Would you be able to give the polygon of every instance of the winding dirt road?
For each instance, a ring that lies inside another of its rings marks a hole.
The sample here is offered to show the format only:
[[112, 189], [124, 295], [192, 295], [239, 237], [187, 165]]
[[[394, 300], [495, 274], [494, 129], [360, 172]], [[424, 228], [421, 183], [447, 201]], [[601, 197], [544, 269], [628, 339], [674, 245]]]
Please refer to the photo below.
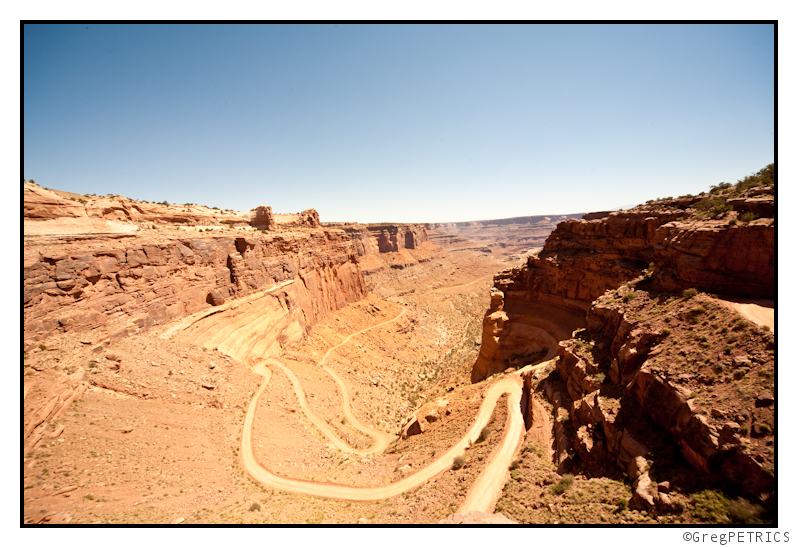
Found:
[[[276, 475], [257, 462], [253, 448], [252, 429], [258, 401], [269, 383], [271, 372], [267, 364], [279, 367], [291, 380], [301, 408], [312, 423], [341, 451], [363, 455], [380, 453], [394, 440], [393, 435], [363, 425], [351, 412], [349, 392], [341, 377], [325, 363], [333, 351], [347, 343], [354, 337], [367, 331], [395, 322], [407, 311], [403, 306], [402, 311], [393, 318], [351, 334], [338, 344], [327, 351], [318, 364], [338, 383], [342, 397], [342, 412], [351, 425], [373, 438], [375, 442], [368, 450], [359, 450], [350, 446], [338, 437], [335, 431], [310, 409], [298, 378], [289, 368], [274, 358], [269, 358], [257, 364], [252, 370], [265, 378], [248, 407], [242, 434], [241, 456], [244, 469], [252, 478], [266, 486], [296, 493], [328, 498], [356, 501], [377, 501], [396, 496], [415, 488], [450, 469], [455, 458], [463, 454], [477, 439], [485, 426], [489, 423], [498, 400], [504, 393], [508, 394], [508, 416], [500, 446], [493, 452], [484, 469], [472, 486], [458, 512], [475, 510], [491, 512], [509, 475], [509, 466], [524, 437], [525, 427], [520, 407], [523, 385], [520, 373], [504, 377], [489, 387], [474, 422], [468, 432], [450, 449], [429, 465], [392, 484], [375, 487], [359, 487], [290, 478]], [[544, 367], [545, 362], [532, 368]]]
[[[265, 358], [255, 364], [252, 371], [263, 377], [263, 382], [249, 404], [244, 422], [241, 443], [241, 456], [243, 468], [253, 479], [266, 486], [290, 492], [328, 498], [355, 501], [377, 501], [397, 496], [415, 488], [450, 469], [456, 457], [461, 456], [476, 441], [484, 427], [489, 423], [498, 400], [504, 393], [508, 394], [508, 417], [501, 444], [493, 453], [483, 471], [472, 486], [460, 511], [473, 510], [491, 511], [509, 473], [508, 467], [524, 436], [524, 422], [520, 407], [523, 383], [519, 374], [503, 377], [486, 389], [481, 407], [470, 429], [456, 444], [429, 465], [392, 484], [374, 487], [360, 487], [304, 480], [276, 475], [261, 465], [255, 457], [253, 446], [253, 425], [258, 402], [270, 382], [272, 371], [269, 366], [280, 368], [292, 382], [300, 407], [307, 417], [332, 444], [341, 451], [361, 455], [378, 454], [384, 451], [394, 439], [394, 435], [363, 425], [352, 412], [348, 388], [340, 376], [325, 363], [333, 352], [360, 334], [395, 322], [408, 311], [403, 306], [401, 312], [392, 318], [351, 334], [338, 344], [328, 349], [319, 363], [338, 385], [341, 392], [341, 411], [350, 425], [372, 438], [375, 442], [368, 449], [362, 450], [352, 447], [339, 438], [335, 430], [310, 409], [299, 379], [292, 370], [275, 358]], [[224, 306], [210, 311], [204, 311], [184, 318], [160, 336], [167, 339], [178, 331], [186, 329], [203, 318], [228, 308]], [[253, 299], [277, 290], [293, 282], [289, 280], [247, 298]], [[427, 293], [454, 289], [478, 282], [488, 277], [484, 277], [465, 284], [434, 289]]]
[[[426, 467], [394, 483], [385, 486], [371, 487], [358, 487], [288, 478], [274, 474], [258, 463], [253, 450], [252, 428], [259, 398], [267, 387], [271, 374], [265, 364], [260, 363], [252, 371], [265, 376], [264, 381], [248, 406], [243, 428], [241, 454], [243, 468], [252, 478], [266, 486], [296, 493], [328, 498], [356, 501], [376, 501], [393, 497], [412, 489], [448, 470], [456, 457], [464, 453], [467, 447], [475, 442], [482, 430], [489, 422], [493, 411], [500, 396], [505, 393], [509, 393], [508, 404], [508, 414], [518, 416], [510, 421], [512, 430], [507, 432], [499, 455], [512, 454], [519, 444], [518, 436], [512, 433], [520, 427], [523, 432], [523, 419], [520, 415], [519, 407], [522, 389], [520, 376], [506, 377], [493, 384], [488, 390], [473, 425], [462, 439], [439, 458]], [[483, 504], [477, 495], [472, 505]], [[489, 470], [498, 459], [494, 458], [488, 464]], [[303, 410], [307, 412], [307, 406], [303, 405]], [[508, 440], [516, 439], [514, 444]], [[483, 472], [483, 476], [490, 476]]]

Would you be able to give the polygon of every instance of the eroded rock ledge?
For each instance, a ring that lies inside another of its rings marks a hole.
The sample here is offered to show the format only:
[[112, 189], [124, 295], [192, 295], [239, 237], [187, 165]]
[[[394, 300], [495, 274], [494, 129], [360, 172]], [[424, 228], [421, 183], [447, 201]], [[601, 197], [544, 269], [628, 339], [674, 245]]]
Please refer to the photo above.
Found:
[[[198, 312], [294, 280], [294, 285], [274, 297], [281, 301], [280, 306], [296, 318], [304, 332], [329, 312], [361, 299], [367, 292], [363, 276], [365, 272], [390, 266], [414, 264], [433, 255], [438, 248], [426, 240], [426, 231], [422, 225], [389, 226], [374, 230], [359, 224], [344, 229], [336, 228], [301, 229], [278, 233], [252, 233], [239, 237], [132, 236], [123, 240], [96, 235], [82, 239], [47, 240], [46, 245], [26, 241], [23, 286], [25, 344], [27, 348], [56, 333], [100, 329], [112, 337], [122, 336]], [[395, 248], [380, 250], [381, 236], [392, 233], [397, 235]]]

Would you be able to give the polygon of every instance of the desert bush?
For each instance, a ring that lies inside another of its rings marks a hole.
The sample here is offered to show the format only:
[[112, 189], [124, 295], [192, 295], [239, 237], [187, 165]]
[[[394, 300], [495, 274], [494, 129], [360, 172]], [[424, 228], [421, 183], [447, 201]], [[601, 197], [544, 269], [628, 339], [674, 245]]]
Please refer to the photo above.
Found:
[[251, 512], [253, 511], [257, 511], [261, 510], [261, 507], [259, 503], [255, 502], [254, 503], [253, 502], [249, 508], [250, 513]]
[[750, 175], [739, 181], [735, 186], [735, 193], [739, 193], [749, 188], [757, 186], [774, 186], [774, 164], [770, 163], [755, 174]]
[[39, 345], [39, 349], [43, 351], [46, 350], [46, 347], [43, 343]]
[[721, 197], [706, 197], [694, 204], [695, 209], [701, 212], [707, 213], [711, 212], [713, 215], [717, 215], [725, 213], [734, 209], [731, 205], [727, 203], [725, 199]]
[[465, 460], [464, 456], [460, 455], [460, 456], [456, 457], [453, 462], [452, 467], [453, 470], [457, 470], [461, 469], [464, 465], [465, 464]]
[[698, 292], [696, 288], [688, 288], [690, 289], [685, 289], [682, 293], [683, 298], [688, 299], [690, 299], [694, 297], [698, 294]]
[[574, 476], [571, 474], [564, 474], [559, 481], [551, 486], [551, 492], [556, 495], [560, 495], [569, 489], [573, 482]]
[[635, 291], [631, 291], [631, 292], [626, 293], [623, 298], [623, 302], [628, 302], [636, 298], [638, 295]]
[[485, 426], [481, 431], [478, 438], [477, 437], [476, 443], [480, 443], [486, 440], [489, 434], [490, 434], [491, 430], [489, 426]]
[[533, 442], [524, 447], [522, 454], [529, 452], [534, 454], [539, 457], [543, 457], [543, 453], [538, 442]]
[[727, 514], [733, 523], [748, 524], [758, 524], [763, 522], [759, 517], [763, 510], [761, 506], [757, 504], [753, 504], [739, 496], [737, 499], [730, 501], [727, 506]]
[[729, 501], [720, 491], [708, 489], [691, 495], [691, 500], [694, 506], [696, 516], [705, 521], [718, 522], [724, 522], [728, 520], [727, 516]]
[[756, 215], [752, 212], [749, 211], [744, 213], [739, 217], [741, 221], [747, 223], [752, 221], [756, 219]]
[[670, 335], [671, 331], [671, 329], [669, 328], [665, 328], [661, 330], [661, 332], [663, 336], [667, 336]]
[[710, 188], [710, 194], [718, 194], [732, 186], [731, 183], [723, 182], [722, 182], [717, 185], [711, 185]]

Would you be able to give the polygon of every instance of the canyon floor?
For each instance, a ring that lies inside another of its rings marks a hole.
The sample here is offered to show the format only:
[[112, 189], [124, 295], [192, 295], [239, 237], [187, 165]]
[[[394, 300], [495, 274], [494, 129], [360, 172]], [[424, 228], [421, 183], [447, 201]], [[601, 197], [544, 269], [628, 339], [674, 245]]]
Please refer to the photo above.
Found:
[[[245, 412], [264, 378], [229, 356], [186, 341], [179, 331], [164, 337], [178, 321], [102, 345], [90, 335], [69, 333], [52, 337], [26, 354], [24, 384], [26, 416], [62, 391], [68, 374], [88, 381], [88, 386], [48, 428], [43, 443], [24, 457], [24, 523], [435, 523], [457, 511], [486, 460], [502, 440], [507, 396], [502, 396], [482, 438], [466, 451], [466, 464], [456, 471], [449, 468], [410, 491], [381, 501], [363, 502], [324, 499], [265, 487], [246, 474], [240, 452]], [[367, 275], [368, 297], [325, 317], [305, 340], [287, 346], [279, 359], [284, 367], [269, 363], [270, 381], [255, 404], [252, 444], [256, 461], [278, 476], [352, 486], [385, 486], [428, 466], [463, 438], [477, 415], [487, 383], [470, 384], [469, 374], [480, 344], [481, 320], [494, 273], [515, 263], [507, 257], [473, 250], [443, 250], [429, 261], [401, 269], [386, 269]], [[325, 365], [334, 370], [348, 388], [352, 414], [368, 426], [390, 433], [391, 446], [379, 454], [367, 453], [372, 441], [345, 419], [339, 385], [319, 364], [326, 351], [351, 335], [397, 317], [404, 310], [397, 320], [354, 336], [330, 354]], [[443, 416], [423, 434], [402, 439], [398, 435], [404, 420], [424, 402], [442, 402]], [[301, 390], [309, 408], [342, 440], [361, 454], [341, 451], [310, 422], [297, 396]]]

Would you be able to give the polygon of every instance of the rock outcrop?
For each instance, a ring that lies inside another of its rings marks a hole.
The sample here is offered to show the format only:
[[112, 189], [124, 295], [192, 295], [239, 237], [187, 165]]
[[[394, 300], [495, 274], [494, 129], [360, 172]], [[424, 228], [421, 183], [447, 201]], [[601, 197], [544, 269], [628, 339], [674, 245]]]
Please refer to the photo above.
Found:
[[[666, 490], [660, 491], [648, 472], [656, 462], [685, 462], [690, 472], [737, 484], [742, 494], [773, 507], [772, 416], [769, 379], [773, 379], [772, 333], [732, 317], [707, 294], [690, 301], [700, 292], [736, 297], [774, 298], [775, 291], [775, 225], [772, 188], [741, 185], [713, 188], [712, 194], [663, 200], [624, 211], [591, 214], [559, 223], [537, 256], [530, 256], [524, 266], [495, 275], [490, 307], [483, 320], [482, 348], [472, 370], [472, 383], [512, 366], [557, 355], [556, 372], [539, 385], [554, 407], [554, 456], [562, 472], [575, 460], [595, 474], [626, 472], [633, 485], [632, 508], [670, 512], [674, 507]], [[705, 392], [724, 404], [709, 409], [698, 393]], [[685, 342], [679, 347], [667, 338], [673, 329]], [[586, 325], [579, 335], [563, 332], [565, 325], [574, 329]], [[625, 313], [628, 302], [635, 302], [637, 316]]]
[[149, 244], [132, 241], [123, 247], [114, 241], [69, 246], [67, 251], [53, 253], [42, 249], [25, 257], [23, 285], [24, 326], [26, 347], [59, 332], [104, 328], [113, 336], [121, 336], [222, 304], [226, 300], [240, 298], [291, 280], [295, 281], [295, 303], [301, 311], [303, 326], [312, 325], [327, 313], [363, 297], [367, 291], [352, 242], [344, 231], [333, 229], [316, 229], [311, 231], [287, 235], [253, 235], [245, 237], [184, 238]]
[[[503, 294], [504, 302], [501, 309], [489, 309], [483, 322], [483, 348], [472, 372], [472, 381], [482, 380], [489, 371], [497, 372], [504, 369], [508, 357], [522, 353], [524, 342], [517, 335], [522, 329], [509, 327], [519, 323], [518, 316], [545, 318], [546, 314], [533, 310], [545, 304], [585, 313], [595, 298], [654, 267], [653, 288], [660, 291], [679, 292], [687, 288], [733, 296], [773, 298], [775, 293], [775, 227], [772, 219], [762, 218], [745, 223], [723, 219], [702, 220], [693, 218], [682, 220], [700, 197], [690, 199], [672, 200], [611, 213], [593, 220], [570, 219], [557, 225], [537, 257], [529, 257], [525, 266], [501, 272], [494, 277], [495, 288]], [[529, 337], [529, 352], [536, 350], [545, 336]], [[577, 327], [580, 322], [575, 320], [567, 325]], [[540, 322], [536, 319], [521, 323]], [[557, 334], [554, 341], [563, 339]]]
[[119, 195], [98, 196], [73, 194], [66, 192], [46, 189], [34, 183], [23, 182], [24, 235], [104, 234], [137, 232], [142, 226], [169, 225], [189, 226], [193, 225], [248, 226], [248, 214], [192, 204], [181, 204], [153, 203], [133, 200]]
[[471, 378], [472, 382], [477, 382], [509, 367], [522, 367], [530, 362], [548, 359], [556, 355], [557, 343], [561, 340], [570, 338], [573, 331], [584, 325], [584, 316], [579, 312], [563, 306], [529, 299], [523, 292], [519, 292], [511, 285], [503, 283], [498, 275], [495, 279], [495, 286], [491, 291], [491, 304], [483, 319], [482, 342], [477, 360], [472, 368]]
[[293, 214], [275, 214], [273, 217], [275, 227], [292, 228], [317, 228], [320, 226], [319, 215], [315, 209], [308, 209], [299, 213]]
[[360, 260], [361, 267], [366, 275], [386, 268], [386, 267], [400, 269], [429, 260], [440, 248], [429, 240], [425, 225], [421, 224], [381, 225], [348, 225], [339, 225], [351, 237]]
[[[722, 476], [725, 482], [738, 484], [744, 493], [767, 504], [775, 486], [772, 464], [762, 451], [767, 446], [744, 438], [740, 424], [729, 422], [728, 416], [744, 418], [752, 414], [756, 399], [734, 401], [726, 392], [716, 392], [714, 397], [725, 401], [725, 412], [715, 408], [713, 414], [701, 406], [697, 393], [684, 385], [685, 374], [676, 365], [664, 370], [662, 363], [672, 364], [688, 355], [683, 349], [676, 352], [673, 344], [665, 346], [666, 335], [647, 326], [646, 322], [627, 316], [622, 307], [601, 301], [588, 310], [588, 329], [581, 338], [559, 343], [556, 373], [566, 394], [547, 393], [550, 400], [567, 411], [573, 434], [569, 441], [585, 465], [600, 468], [613, 461], [632, 478], [642, 476], [651, 465], [651, 455], [672, 460], [667, 455], [677, 449], [686, 462], [702, 474]], [[636, 504], [642, 508], [651, 508], [658, 503], [656, 488], [644, 479], [647, 491], [635, 495]], [[773, 368], [761, 357], [757, 375], [760, 379]], [[772, 424], [771, 413], [759, 413], [755, 420], [760, 424]], [[754, 358], [745, 356], [738, 360], [729, 359], [731, 363], [747, 363]], [[549, 381], [548, 392], [555, 392], [557, 383]], [[712, 385], [722, 381], [706, 378], [705, 383]], [[633, 474], [631, 467], [641, 468]]]
[[260, 230], [275, 230], [276, 224], [271, 206], [259, 206], [254, 209], [254, 213], [252, 218], [249, 222], [251, 226]]

